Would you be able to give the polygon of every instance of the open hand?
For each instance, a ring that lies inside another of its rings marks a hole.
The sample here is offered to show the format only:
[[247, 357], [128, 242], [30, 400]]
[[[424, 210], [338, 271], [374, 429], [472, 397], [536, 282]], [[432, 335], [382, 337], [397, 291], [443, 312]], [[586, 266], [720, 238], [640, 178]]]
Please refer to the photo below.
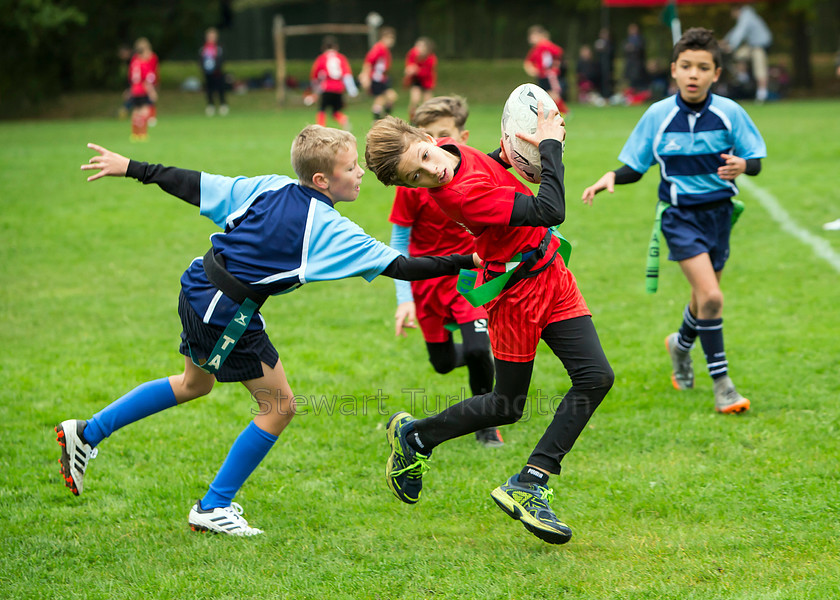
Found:
[[86, 181], [93, 181], [105, 176], [125, 177], [129, 163], [129, 159], [116, 153], [110, 151], [103, 147], [92, 143], [88, 143], [87, 147], [98, 152], [100, 154], [91, 158], [88, 164], [81, 165], [81, 170], [98, 170], [98, 172], [88, 177]]
[[556, 139], [557, 141], [564, 142], [566, 135], [565, 124], [563, 119], [558, 110], [554, 107], [546, 112], [542, 102], [538, 102], [537, 127], [535, 134], [529, 134], [521, 132], [516, 133], [517, 137], [538, 147], [541, 141], [548, 139]]

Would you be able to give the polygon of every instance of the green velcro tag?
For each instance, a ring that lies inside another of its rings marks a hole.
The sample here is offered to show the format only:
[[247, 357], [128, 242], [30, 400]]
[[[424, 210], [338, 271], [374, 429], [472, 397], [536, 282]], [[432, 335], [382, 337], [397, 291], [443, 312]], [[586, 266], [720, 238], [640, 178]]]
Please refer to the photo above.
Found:
[[483, 305], [495, 298], [499, 295], [515, 271], [520, 265], [522, 261], [522, 254], [518, 252], [506, 265], [506, 271], [497, 277], [475, 288], [478, 274], [476, 271], [461, 269], [456, 285], [456, 289], [473, 307], [478, 307]]
[[453, 333], [459, 330], [460, 329], [459, 325], [455, 322], [449, 322], [444, 325], [444, 328], [450, 332]]
[[656, 292], [658, 288], [658, 284], [660, 261], [661, 218], [662, 213], [671, 205], [665, 202], [659, 201], [657, 205], [654, 225], [651, 234], [648, 250], [646, 265], [646, 274], [645, 285], [647, 293], [651, 294]]
[[731, 217], [731, 225], [735, 225], [741, 215], [744, 211], [746, 205], [741, 201], [734, 198], [730, 201], [732, 201], [733, 207], [733, 211]]
[[[506, 265], [506, 272], [476, 288], [478, 272], [470, 270], [461, 269], [456, 285], [456, 289], [473, 307], [479, 307], [496, 298], [502, 291], [507, 283], [522, 261], [522, 254], [518, 253]], [[572, 249], [572, 245], [559, 231], [556, 226], [548, 228], [552, 235], [560, 241], [557, 252], [563, 259], [564, 264], [568, 266]]]
[[188, 346], [191, 360], [197, 367], [210, 374], [216, 374], [242, 335], [246, 331], [252, 317], [259, 307], [257, 303], [250, 299], [246, 299], [240, 306], [236, 314], [226, 327], [207, 360], [203, 363], [199, 362], [193, 352], [192, 348]]

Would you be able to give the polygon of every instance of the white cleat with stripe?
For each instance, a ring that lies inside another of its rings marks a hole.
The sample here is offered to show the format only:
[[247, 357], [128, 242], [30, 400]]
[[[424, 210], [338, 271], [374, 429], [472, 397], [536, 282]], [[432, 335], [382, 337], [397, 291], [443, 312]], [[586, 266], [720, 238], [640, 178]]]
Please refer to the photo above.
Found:
[[234, 502], [230, 506], [205, 510], [201, 508], [200, 501], [196, 501], [189, 514], [189, 523], [192, 530], [198, 532], [209, 532], [240, 536], [252, 536], [262, 534], [262, 530], [250, 527], [242, 515], [243, 509], [239, 504]]
[[57, 435], [57, 441], [62, 448], [61, 457], [59, 461], [61, 465], [61, 473], [67, 486], [74, 495], [80, 495], [83, 490], [85, 472], [89, 461], [97, 456], [98, 450], [85, 442], [82, 436], [86, 421], [80, 420], [65, 420], [54, 428]]

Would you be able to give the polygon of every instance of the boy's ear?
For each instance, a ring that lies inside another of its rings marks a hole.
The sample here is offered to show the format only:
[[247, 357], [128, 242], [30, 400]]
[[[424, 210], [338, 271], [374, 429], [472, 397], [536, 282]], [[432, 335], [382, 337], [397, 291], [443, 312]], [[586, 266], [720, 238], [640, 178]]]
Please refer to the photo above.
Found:
[[718, 67], [715, 71], [715, 75], [713, 81], [713, 82], [717, 82], [719, 79], [722, 73], [722, 67]]
[[436, 143], [436, 139], [432, 136], [430, 134], [426, 133], [425, 135], [427, 139], [430, 143], [434, 144]]
[[462, 130], [459, 137], [459, 141], [464, 144], [466, 144], [469, 137], [469, 130]]
[[312, 180], [313, 185], [316, 189], [323, 190], [327, 190], [329, 186], [329, 180], [328, 176], [323, 173], [318, 172], [313, 175]]

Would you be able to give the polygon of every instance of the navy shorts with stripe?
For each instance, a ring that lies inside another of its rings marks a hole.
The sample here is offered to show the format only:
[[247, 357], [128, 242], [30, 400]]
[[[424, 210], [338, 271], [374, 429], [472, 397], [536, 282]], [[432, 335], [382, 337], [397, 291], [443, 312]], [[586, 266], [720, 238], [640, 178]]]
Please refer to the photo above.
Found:
[[714, 270], [721, 272], [729, 256], [729, 244], [733, 206], [729, 199], [711, 204], [688, 208], [671, 206], [664, 211], [661, 217], [661, 229], [669, 248], [669, 260], [680, 261], [696, 256], [705, 252], [709, 254]]
[[[280, 357], [264, 329], [257, 331], [248, 331], [239, 339], [215, 376], [218, 382], [239, 382], [263, 377], [262, 362], [274, 368]], [[209, 356], [225, 329], [204, 323], [201, 318], [189, 304], [183, 292], [179, 296], [178, 311], [183, 328], [179, 352], [189, 358], [191, 348], [199, 360], [205, 360]]]

